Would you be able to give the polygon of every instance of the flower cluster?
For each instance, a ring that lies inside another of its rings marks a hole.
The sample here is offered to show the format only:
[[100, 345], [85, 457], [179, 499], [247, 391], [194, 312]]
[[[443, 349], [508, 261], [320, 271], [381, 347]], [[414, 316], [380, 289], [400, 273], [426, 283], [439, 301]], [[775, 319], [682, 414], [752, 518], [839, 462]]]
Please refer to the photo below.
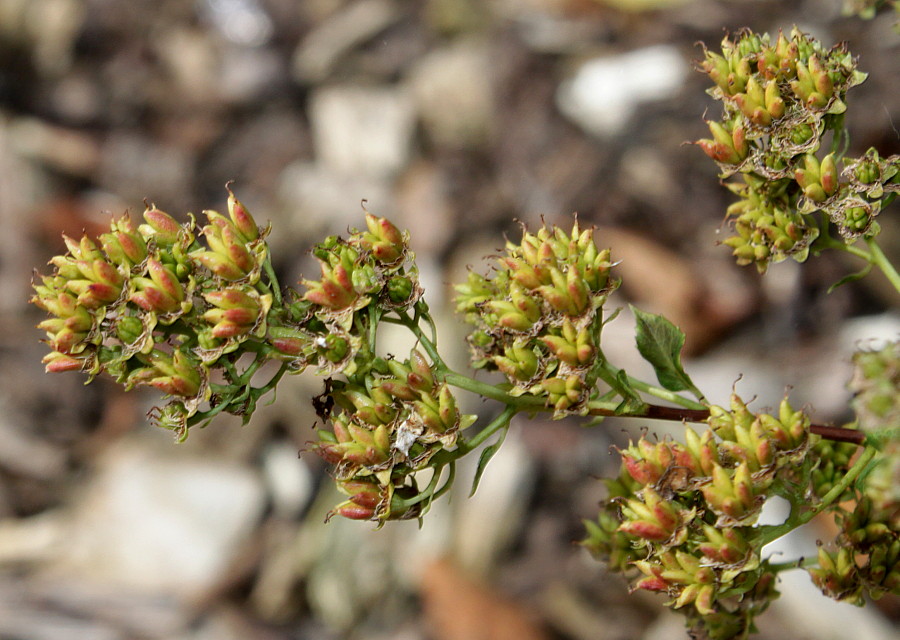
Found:
[[[272, 281], [262, 273], [269, 257], [264, 231], [260, 231], [250, 214], [229, 189], [228, 217], [214, 211], [204, 212], [208, 222], [199, 232], [207, 244], [201, 244], [193, 218], [181, 225], [166, 213], [149, 204], [143, 214], [144, 223], [136, 227], [127, 215], [111, 222], [110, 230], [95, 241], [85, 236], [79, 241], [64, 236], [68, 252], [49, 261], [56, 269], [35, 284], [32, 302], [52, 316], [38, 325], [46, 332], [51, 352], [43, 359], [49, 372], [81, 370], [93, 376], [105, 372], [130, 389], [141, 384], [155, 387], [174, 399], [154, 414], [158, 422], [186, 437], [188, 422], [205, 403], [237, 414], [246, 410], [249, 397], [239, 397], [247, 382], [236, 369], [233, 355], [244, 341], [261, 339], [265, 334], [267, 316], [273, 300]], [[210, 384], [213, 373], [225, 383]]]
[[819, 42], [795, 29], [787, 36], [781, 32], [773, 43], [768, 35], [746, 31], [722, 41], [722, 54], [707, 50], [699, 68], [716, 84], [708, 93], [723, 103], [723, 118], [707, 122], [713, 137], [696, 142], [719, 165], [723, 179], [742, 173], [744, 180], [728, 186], [740, 199], [727, 210], [737, 233], [724, 242], [731, 247], [739, 264], [755, 264], [760, 271], [789, 257], [802, 262], [820, 231], [810, 214], [821, 210], [845, 238], [876, 235], [879, 229], [874, 217], [900, 193], [900, 155], [882, 159], [874, 148], [858, 159], [840, 158], [834, 152], [819, 154], [828, 131], [840, 139], [847, 91], [866, 79], [856, 68], [856, 61], [843, 46], [826, 49]]
[[[836, 599], [862, 605], [866, 595], [876, 599], [887, 593], [900, 593], [900, 461], [900, 441], [897, 437], [898, 403], [897, 390], [900, 385], [900, 349], [897, 342], [885, 344], [881, 349], [857, 352], [854, 357], [855, 371], [849, 386], [855, 395], [853, 403], [860, 429], [882, 436], [882, 454], [869, 472], [862, 488], [841, 497], [845, 501], [856, 501], [853, 507], [836, 509], [841, 530], [835, 549], [823, 547], [819, 549], [819, 566], [809, 571], [814, 582], [825, 594]], [[830, 455], [829, 459], [848, 466], [847, 454]]]
[[876, 600], [887, 593], [900, 594], [900, 503], [879, 504], [864, 494], [852, 510], [839, 513], [838, 518], [841, 528], [834, 551], [821, 546], [818, 555], [819, 567], [808, 569], [813, 581], [828, 597], [858, 605], [864, 604], [866, 594]]
[[293, 316], [270, 324], [269, 337], [279, 356], [295, 371], [312, 365], [322, 375], [342, 374], [345, 380], [329, 379], [325, 392], [316, 402], [318, 414], [331, 426], [320, 429], [312, 449], [333, 466], [338, 489], [349, 497], [331, 513], [354, 519], [378, 521], [415, 517], [423, 513], [433, 492], [419, 491], [414, 474], [431, 467], [435, 481], [441, 465], [432, 465], [436, 453], [455, 447], [459, 431], [474, 423], [475, 416], [461, 414], [450, 389], [421, 351], [414, 350], [407, 361], [377, 355], [375, 341], [377, 325], [386, 314], [402, 317], [415, 306], [422, 292], [407, 235], [387, 220], [366, 212], [366, 230], [353, 232], [346, 240], [333, 235], [311, 251], [320, 264], [321, 279], [301, 281], [307, 290], [291, 308]]
[[557, 227], [542, 227], [536, 234], [524, 230], [520, 243], [507, 242], [505, 255], [498, 258], [496, 271], [487, 278], [471, 270], [466, 284], [457, 286], [457, 309], [475, 329], [468, 338], [475, 368], [499, 369], [510, 381], [513, 396], [527, 394], [545, 399], [556, 415], [584, 411], [590, 394], [600, 374], [603, 360], [599, 347], [599, 338], [603, 323], [602, 305], [618, 284], [611, 276], [610, 251], [596, 248], [591, 229], [580, 229], [577, 220], [570, 234]]
[[607, 482], [610, 494], [597, 522], [588, 523], [588, 538], [582, 543], [596, 555], [609, 560], [610, 568], [621, 573], [636, 567], [639, 576], [633, 588], [667, 593], [671, 598], [669, 605], [687, 614], [689, 625], [703, 629], [710, 638], [732, 638], [748, 631], [753, 619], [774, 595], [774, 574], [760, 557], [759, 532], [756, 522], [765, 499], [775, 484], [809, 482], [809, 474], [797, 470], [810, 447], [809, 420], [803, 412], [794, 410], [785, 398], [776, 415], [752, 413], [738, 396], [733, 394], [729, 408], [711, 406], [708, 429], [700, 435], [688, 426], [683, 444], [667, 440], [655, 442], [645, 436], [621, 451], [622, 467], [617, 480]]
[[322, 375], [341, 373], [350, 377], [356, 372], [359, 364], [367, 361], [375, 344], [371, 334], [379, 319], [370, 312], [379, 314], [387, 310], [403, 311], [413, 306], [421, 295], [413, 254], [408, 247], [408, 236], [389, 221], [365, 211], [367, 230], [354, 232], [346, 239], [331, 235], [313, 248], [312, 253], [320, 265], [321, 275], [319, 280], [302, 279], [306, 292], [286, 308], [290, 311], [269, 325], [268, 335], [280, 358], [289, 364], [292, 371], [300, 371], [311, 365]]
[[474, 422], [475, 416], [461, 414], [448, 385], [437, 380], [431, 365], [420, 351], [414, 350], [407, 361], [378, 359], [361, 384], [336, 384], [328, 393], [335, 404], [329, 416], [333, 428], [319, 430], [319, 441], [313, 446], [323, 459], [334, 465], [339, 488], [349, 497], [332, 512], [353, 519], [383, 521], [419, 516], [427, 504], [413, 499], [423, 494], [417, 488], [413, 474], [428, 467], [433, 457], [443, 449], [452, 449], [456, 444], [459, 432]]
[[[48, 371], [82, 370], [93, 375], [106, 372], [129, 389], [141, 384], [156, 387], [172, 399], [152, 413], [158, 423], [186, 437], [190, 426], [224, 411], [250, 418], [259, 396], [273, 389], [284, 373], [297, 373], [311, 367], [324, 376], [342, 375], [344, 380], [330, 379], [316, 404], [320, 416], [332, 426], [321, 430], [313, 448], [334, 467], [339, 489], [350, 497], [334, 513], [358, 519], [384, 520], [418, 515], [428, 506], [412, 475], [428, 467], [438, 451], [455, 447], [459, 431], [475, 420], [461, 414], [451, 391], [431, 363], [416, 349], [406, 362], [378, 356], [375, 343], [378, 324], [389, 313], [399, 322], [416, 304], [422, 292], [407, 235], [390, 222], [366, 211], [366, 230], [352, 232], [347, 240], [333, 235], [312, 249], [322, 271], [319, 280], [303, 280], [304, 292], [283, 297], [270, 262], [265, 235], [229, 189], [228, 216], [206, 210], [207, 224], [198, 231], [193, 219], [183, 225], [151, 205], [144, 213], [145, 223], [136, 228], [127, 216], [112, 221], [110, 231], [96, 241], [65, 238], [69, 253], [51, 259], [56, 271], [35, 284], [33, 302], [53, 316], [41, 323], [52, 351], [44, 360]], [[269, 361], [281, 366], [267, 383], [254, 387], [254, 375]], [[436, 479], [442, 465], [434, 466]]]

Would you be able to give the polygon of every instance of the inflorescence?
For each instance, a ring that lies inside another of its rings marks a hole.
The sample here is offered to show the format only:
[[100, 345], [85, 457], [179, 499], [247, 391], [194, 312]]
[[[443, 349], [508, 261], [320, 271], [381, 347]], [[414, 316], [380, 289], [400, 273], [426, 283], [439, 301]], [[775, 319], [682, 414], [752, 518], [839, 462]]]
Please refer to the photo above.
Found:
[[[745, 31], [722, 41], [722, 54], [707, 50], [699, 67], [716, 85], [707, 92], [724, 106], [721, 119], [707, 121], [713, 138], [696, 142], [719, 165], [723, 181], [739, 174], [741, 180], [726, 183], [738, 199], [726, 212], [737, 234], [724, 241], [732, 250], [739, 264], [755, 264], [762, 273], [769, 264], [790, 258], [802, 263], [816, 239], [829, 231], [823, 223], [830, 220], [844, 239], [875, 236], [880, 230], [875, 217], [900, 193], [900, 156], [881, 157], [874, 147], [858, 158], [841, 157], [845, 143], [843, 124], [848, 90], [864, 81], [867, 75], [857, 70], [857, 63], [844, 46], [827, 49], [811, 37], [794, 28], [788, 36], [780, 32], [774, 43], [768, 35]], [[815, 212], [823, 212], [825, 220], [816, 220]]]
[[[189, 429], [223, 412], [250, 418], [261, 396], [275, 389], [282, 376], [311, 369], [325, 378], [324, 392], [312, 402], [322, 423], [310, 448], [330, 464], [339, 491], [346, 497], [330, 514], [376, 522], [420, 517], [453, 483], [455, 461], [498, 433], [499, 439], [481, 453], [473, 488], [516, 412], [552, 412], [553, 416], [659, 416], [707, 424], [701, 433], [687, 426], [683, 443], [643, 436], [621, 451], [622, 467], [583, 544], [616, 571], [632, 575], [634, 589], [663, 592], [700, 638], [746, 638], [756, 617], [776, 597], [778, 572], [803, 566], [826, 595], [855, 604], [900, 590], [900, 456], [897, 421], [900, 416], [900, 342], [857, 353], [852, 387], [858, 430], [811, 426], [809, 416], [784, 399], [775, 413], [753, 412], [735, 392], [728, 407], [711, 406], [681, 366], [684, 333], [663, 317], [635, 310], [637, 351], [654, 367], [660, 388], [635, 379], [608, 361], [601, 348], [601, 330], [617, 314], [603, 309], [618, 284], [609, 250], [597, 248], [592, 229], [545, 226], [507, 243], [488, 276], [472, 271], [457, 289], [456, 309], [472, 327], [468, 340], [474, 368], [501, 372], [506, 380], [496, 386], [451, 371], [442, 360], [407, 232], [365, 210], [366, 229], [327, 238], [311, 250], [322, 271], [319, 279], [302, 279], [303, 292], [282, 291], [272, 266], [266, 235], [228, 188], [227, 216], [208, 210], [201, 228], [192, 216], [183, 224], [149, 204], [138, 227], [125, 214], [96, 240], [65, 238], [68, 253], [52, 258], [53, 273], [35, 281], [32, 302], [52, 316], [40, 323], [51, 351], [44, 359], [47, 371], [109, 375], [127, 389], [151, 385], [168, 396], [168, 403], [150, 412], [154, 421], [186, 439]], [[900, 156], [882, 158], [873, 148], [857, 159], [839, 158], [847, 90], [865, 79], [844, 47], [828, 49], [796, 30], [775, 40], [747, 31], [724, 41], [722, 54], [707, 51], [701, 67], [716, 84], [709, 94], [724, 103], [723, 119], [708, 122], [713, 137], [697, 143], [719, 166], [739, 200], [727, 210], [737, 234], [725, 241], [741, 264], [755, 264], [760, 271], [788, 257], [801, 261], [836, 228], [846, 243], [878, 234], [877, 214], [900, 192]], [[821, 546], [817, 559], [776, 564], [760, 554], [764, 546], [822, 512], [830, 512], [841, 530], [833, 544]], [[472, 437], [463, 434], [477, 416], [463, 414], [450, 385], [502, 401], [505, 409]], [[404, 326], [416, 337], [416, 346], [403, 358], [377, 350], [378, 329], [383, 322]], [[760, 509], [771, 495], [787, 499], [792, 511], [783, 524], [759, 525]], [[822, 439], [823, 430], [840, 431], [853, 443]], [[648, 405], [643, 395], [656, 395], [679, 407]], [[884, 274], [900, 283], [900, 276], [882, 261]]]

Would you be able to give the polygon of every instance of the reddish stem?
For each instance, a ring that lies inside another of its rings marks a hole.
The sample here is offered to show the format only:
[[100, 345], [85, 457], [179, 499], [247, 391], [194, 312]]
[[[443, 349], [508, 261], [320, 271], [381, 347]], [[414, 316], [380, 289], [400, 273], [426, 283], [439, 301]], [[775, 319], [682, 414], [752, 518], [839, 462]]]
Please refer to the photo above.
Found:
[[[665, 420], [682, 421], [699, 423], [707, 420], [710, 412], [704, 408], [699, 410], [655, 405], [648, 405], [646, 412], [641, 416], [631, 416]], [[810, 426], [810, 432], [828, 440], [851, 443], [862, 446], [865, 440], [865, 434], [860, 431], [839, 427], [814, 424]], [[614, 416], [615, 412], [602, 409], [592, 409], [590, 415]]]

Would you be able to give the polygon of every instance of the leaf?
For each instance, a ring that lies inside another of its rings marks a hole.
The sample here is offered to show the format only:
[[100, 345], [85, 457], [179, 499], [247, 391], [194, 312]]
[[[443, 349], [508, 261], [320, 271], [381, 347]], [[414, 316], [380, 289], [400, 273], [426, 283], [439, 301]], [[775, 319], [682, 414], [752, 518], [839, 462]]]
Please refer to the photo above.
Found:
[[621, 311], [621, 307], [617, 307], [610, 315], [604, 318], [602, 324], [605, 325], [611, 322], [617, 318]]
[[702, 399], [702, 395], [685, 372], [681, 363], [681, 353], [685, 337], [683, 332], [663, 316], [642, 311], [630, 305], [636, 319], [636, 343], [641, 356], [653, 366], [660, 384], [670, 391], [681, 391], [688, 390]]
[[499, 438], [491, 445], [483, 450], [480, 456], [469, 497], [473, 496], [477, 490], [482, 475], [489, 461], [497, 452], [504, 441], [509, 428], [509, 423], [499, 432]]
[[830, 286], [827, 292], [829, 294], [839, 287], [846, 284], [857, 281], [865, 277], [872, 269], [872, 263], [868, 263], [861, 271], [845, 276]]

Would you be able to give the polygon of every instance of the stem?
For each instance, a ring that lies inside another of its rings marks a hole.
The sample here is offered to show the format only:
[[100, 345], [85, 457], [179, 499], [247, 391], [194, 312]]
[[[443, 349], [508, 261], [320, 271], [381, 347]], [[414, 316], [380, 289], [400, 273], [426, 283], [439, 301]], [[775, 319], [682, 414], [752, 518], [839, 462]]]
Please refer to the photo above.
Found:
[[481, 445], [499, 430], [508, 426], [513, 416], [519, 411], [516, 407], [508, 406], [487, 425], [470, 439], [466, 440], [460, 439], [457, 443], [457, 447], [452, 450], [443, 450], [437, 453], [432, 459], [434, 465], [440, 467], [453, 462], [470, 452]]
[[438, 352], [436, 347], [433, 341], [427, 337], [418, 325], [418, 319], [410, 318], [407, 313], [398, 313], [398, 318], [382, 317], [383, 321], [405, 326], [415, 335], [433, 363], [438, 369], [445, 372], [450, 371]]
[[868, 251], [832, 238], [825, 232], [825, 237], [819, 236], [823, 239], [820, 244], [822, 249], [838, 249], [855, 256], [879, 268], [898, 293], [900, 293], [900, 274], [884, 253], [874, 238], [866, 238], [865, 241], [869, 249]]
[[435, 489], [442, 473], [444, 467], [437, 467], [434, 471], [431, 479], [427, 487], [422, 491], [411, 498], [405, 499], [392, 498], [391, 503], [391, 510], [396, 511], [402, 511], [427, 499], [434, 495]]
[[[677, 397], [685, 404], [689, 404], [693, 407], [672, 407], [650, 404], [646, 404], [643, 411], [631, 413], [616, 413], [617, 402], [601, 402], [595, 401], [590, 404], [589, 414], [595, 416], [614, 416], [628, 418], [644, 418], [697, 423], [705, 422], [709, 417], [709, 410], [698, 403], [663, 390], [658, 390], [666, 394]], [[551, 411], [543, 398], [531, 396], [513, 397], [499, 387], [450, 371], [444, 374], [444, 381], [453, 386], [492, 399], [502, 402], [509, 407], [515, 407], [519, 410], [542, 411]], [[865, 440], [865, 434], [860, 431], [839, 427], [811, 424], [810, 432], [828, 440], [862, 445]], [[651, 387], [644, 383], [640, 383], [642, 387]], [[633, 386], [640, 388], [633, 381]]]
[[267, 251], [267, 254], [263, 264], [263, 269], [269, 279], [270, 285], [276, 307], [282, 307], [282, 296], [280, 286], [271, 262], [271, 256]]
[[822, 499], [821, 503], [815, 506], [804, 522], [808, 520], [828, 506], [840, 497], [862, 472], [877, 453], [877, 449], [868, 445], [863, 451], [861, 455], [841, 480], [841, 482], [834, 486]]
[[838, 484], [822, 497], [821, 501], [810, 509], [803, 511], [797, 511], [792, 504], [791, 513], [786, 522], [780, 525], [774, 525], [760, 528], [762, 532], [759, 539], [760, 546], [764, 546], [788, 533], [794, 529], [805, 524], [828, 507], [844, 493], [862, 472], [877, 453], [874, 447], [869, 446], [864, 449], [862, 453]]
[[[418, 321], [407, 314], [398, 314], [398, 319], [383, 317], [384, 321], [405, 326], [416, 336], [438, 370], [443, 380], [453, 386], [504, 403], [509, 408], [514, 407], [518, 410], [550, 411], [544, 398], [532, 396], [513, 396], [497, 386], [477, 380], [449, 369], [440, 356], [432, 340], [427, 337], [418, 325]], [[645, 403], [636, 411], [628, 413], [616, 413], [617, 404], [593, 402], [590, 408], [589, 415], [600, 416], [638, 417], [655, 419], [701, 423], [708, 419], [709, 411], [706, 405], [665, 389], [628, 376], [627, 381], [633, 388], [682, 407], [669, 407]], [[843, 428], [812, 424], [809, 431], [826, 439], [862, 445], [866, 436], [861, 432]], [[606, 367], [601, 376], [608, 384], [615, 381], [619, 370], [605, 360]]]
[[424, 318], [428, 324], [431, 332], [431, 342], [435, 344], [437, 343], [437, 328], [433, 318], [429, 312], [428, 307], [424, 300], [420, 299], [415, 305], [415, 316], [414, 320], [417, 327], [419, 318]]
[[[623, 403], [627, 405], [631, 412], [641, 414], [646, 408], [647, 404], [627, 381], [627, 376], [622, 369], [617, 367], [607, 360], [602, 352], [598, 347], [597, 352], [600, 367], [594, 367], [598, 377], [602, 380], [616, 393], [622, 397]], [[626, 378], [623, 384], [622, 377]]]
[[769, 563], [766, 569], [772, 573], [777, 574], [783, 571], [809, 567], [817, 565], [818, 559], [814, 556], [809, 557], [801, 557], [795, 560], [779, 563]]
[[461, 452], [456, 457], [461, 456], [479, 446], [500, 429], [508, 425], [512, 418], [517, 412], [516, 408], [508, 405], [496, 418], [477, 434], [470, 439], [460, 443], [458, 447], [453, 453]]
[[825, 439], [840, 442], [845, 442], [860, 445], [864, 444], [866, 437], [863, 432], [851, 429], [821, 425], [811, 425], [809, 430], [813, 433]]
[[848, 245], [840, 242], [834, 242], [833, 244], [827, 245], [831, 248], [840, 249], [850, 254], [860, 258], [870, 263], [873, 263], [872, 255], [868, 252], [852, 245]]
[[900, 275], [885, 255], [880, 247], [877, 243], [874, 238], [867, 238], [866, 241], [871, 253], [870, 261], [881, 270], [894, 287], [897, 292], [900, 293]]
[[546, 399], [533, 396], [526, 396], [514, 397], [502, 389], [494, 385], [486, 383], [453, 371], [447, 371], [443, 373], [443, 380], [453, 386], [485, 397], [499, 401], [509, 406], [521, 408], [529, 408], [533, 410], [540, 410], [546, 407]]
[[638, 379], [629, 376], [628, 381], [634, 388], [656, 397], [679, 405], [688, 409], [699, 411], [707, 410], [706, 405], [684, 397], [663, 388], [651, 385]]

